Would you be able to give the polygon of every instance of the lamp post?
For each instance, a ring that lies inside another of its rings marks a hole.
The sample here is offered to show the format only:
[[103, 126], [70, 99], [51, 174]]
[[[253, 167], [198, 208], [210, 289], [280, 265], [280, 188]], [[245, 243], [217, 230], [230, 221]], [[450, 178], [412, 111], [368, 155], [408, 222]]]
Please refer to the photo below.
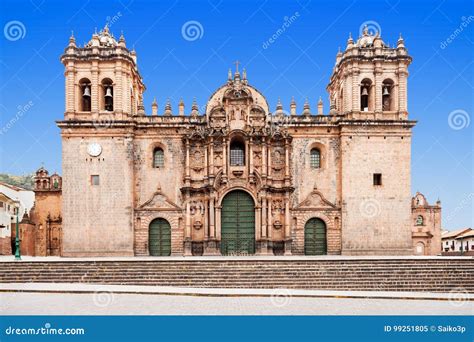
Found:
[[16, 247], [15, 254], [15, 260], [21, 260], [20, 244], [19, 229], [19, 217], [18, 219], [19, 208], [17, 208], [16, 213], [16, 230], [15, 247]]

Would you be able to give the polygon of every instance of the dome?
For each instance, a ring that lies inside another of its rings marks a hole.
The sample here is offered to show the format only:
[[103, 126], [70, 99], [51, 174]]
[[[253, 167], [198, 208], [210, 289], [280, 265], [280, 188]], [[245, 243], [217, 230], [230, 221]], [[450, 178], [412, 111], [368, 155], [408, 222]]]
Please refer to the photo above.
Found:
[[247, 100], [251, 106], [260, 107], [264, 113], [269, 113], [269, 106], [267, 101], [261, 92], [254, 87], [248, 84], [245, 70], [244, 68], [242, 80], [238, 69], [235, 73], [233, 79], [229, 69], [229, 73], [228, 82], [217, 89], [210, 97], [207, 103], [206, 110], [206, 115], [208, 115], [216, 108], [220, 107], [224, 104], [224, 100], [228, 99], [232, 101], [241, 101], [243, 102]]
[[116, 47], [118, 44], [118, 42], [110, 31], [107, 25], [106, 25], [103, 30], [102, 30], [98, 33], [99, 34], [95, 33], [92, 38], [86, 46], [89, 47], [95, 46], [108, 47]]
[[385, 44], [380, 38], [379, 33], [380, 32], [376, 32], [374, 35], [373, 33], [369, 32], [368, 26], [366, 25], [363, 30], [362, 36], [359, 37], [356, 43], [356, 45], [360, 48], [374, 47], [374, 41], [378, 38], [381, 42], [382, 47], [383, 46], [387, 46]]

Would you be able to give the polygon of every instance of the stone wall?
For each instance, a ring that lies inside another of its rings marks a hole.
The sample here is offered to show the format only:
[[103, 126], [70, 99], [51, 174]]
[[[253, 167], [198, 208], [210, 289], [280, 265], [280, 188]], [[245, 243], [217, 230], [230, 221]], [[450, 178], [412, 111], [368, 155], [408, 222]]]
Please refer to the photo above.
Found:
[[[133, 166], [133, 146], [132, 139], [122, 132], [107, 131], [107, 135], [101, 134], [100, 129], [82, 132], [87, 138], [82, 137], [80, 132], [63, 136], [63, 211], [64, 215], [63, 224], [63, 256], [133, 255]], [[87, 152], [87, 145], [93, 141], [102, 145], [102, 153], [97, 157], [91, 157]], [[100, 175], [100, 185], [92, 185], [91, 175]]]
[[[395, 255], [412, 254], [411, 229], [410, 160], [411, 155], [410, 151], [411, 147], [410, 130], [393, 127], [366, 127], [355, 127], [347, 128], [342, 131], [341, 144], [342, 162], [341, 166], [342, 186], [342, 254], [388, 254]], [[382, 174], [382, 185], [374, 185], [374, 173]]]

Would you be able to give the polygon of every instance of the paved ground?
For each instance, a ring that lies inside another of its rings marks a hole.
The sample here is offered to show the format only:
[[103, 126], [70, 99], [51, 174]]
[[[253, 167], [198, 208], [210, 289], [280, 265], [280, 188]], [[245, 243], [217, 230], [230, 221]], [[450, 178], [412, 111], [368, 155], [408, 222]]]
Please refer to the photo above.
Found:
[[[192, 261], [227, 260], [283, 260], [366, 260], [401, 259], [405, 260], [410, 259], [420, 260], [427, 259], [442, 259], [474, 259], [472, 256], [354, 256], [332, 255], [308, 256], [262, 256], [254, 255], [252, 256], [190, 256], [186, 257], [182, 256], [158, 257], [152, 257], [148, 256], [142, 257], [93, 257], [81, 258], [59, 257], [52, 256], [44, 257], [40, 257], [22, 256], [22, 261], [39, 261], [43, 262], [48, 261], [59, 261], [63, 262], [68, 261], [144, 261], [142, 260], [151, 261]], [[15, 261], [14, 256], [9, 255], [5, 256], [0, 256], [0, 262], [8, 262]]]
[[121, 294], [104, 292], [81, 294], [53, 293], [23, 293], [1, 292], [0, 297], [0, 315], [140, 315], [293, 315], [474, 315], [473, 302], [458, 302], [434, 300], [371, 299], [353, 298], [295, 298], [290, 296], [270, 297], [228, 297], [184, 296], [141, 294]]

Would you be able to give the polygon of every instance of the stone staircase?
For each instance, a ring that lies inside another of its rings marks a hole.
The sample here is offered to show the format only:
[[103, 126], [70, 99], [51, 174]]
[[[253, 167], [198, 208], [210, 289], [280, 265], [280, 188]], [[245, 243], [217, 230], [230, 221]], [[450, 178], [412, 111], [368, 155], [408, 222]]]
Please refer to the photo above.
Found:
[[461, 292], [474, 293], [474, 258], [460, 259], [339, 259], [326, 260], [322, 259], [292, 260], [285, 259], [259, 260], [234, 260], [225, 258], [217, 260], [172, 260], [102, 261], [66, 261], [0, 262], [0, 283], [25, 283], [32, 282], [51, 283], [81, 283], [164, 286], [212, 288], [281, 288], [327, 290], [366, 291], [392, 291]]

